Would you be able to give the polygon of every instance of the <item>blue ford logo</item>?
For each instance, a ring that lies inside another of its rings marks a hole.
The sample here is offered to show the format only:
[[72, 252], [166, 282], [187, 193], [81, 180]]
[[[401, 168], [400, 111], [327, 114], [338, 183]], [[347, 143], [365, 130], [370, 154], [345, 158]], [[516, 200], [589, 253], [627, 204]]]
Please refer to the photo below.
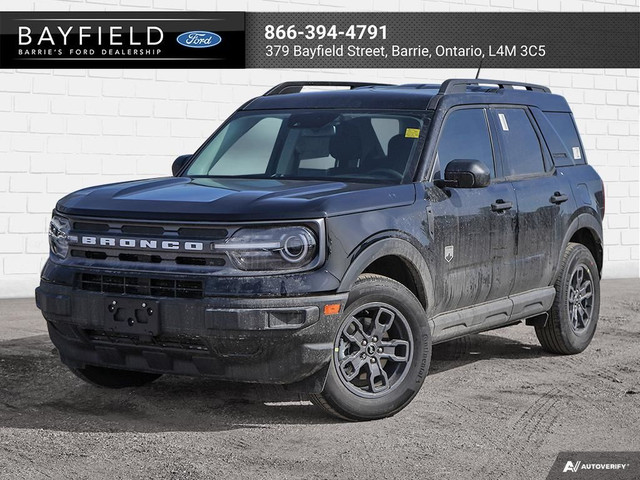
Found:
[[177, 38], [177, 42], [185, 47], [196, 48], [208, 48], [219, 44], [222, 40], [218, 34], [207, 31], [191, 31], [180, 34]]

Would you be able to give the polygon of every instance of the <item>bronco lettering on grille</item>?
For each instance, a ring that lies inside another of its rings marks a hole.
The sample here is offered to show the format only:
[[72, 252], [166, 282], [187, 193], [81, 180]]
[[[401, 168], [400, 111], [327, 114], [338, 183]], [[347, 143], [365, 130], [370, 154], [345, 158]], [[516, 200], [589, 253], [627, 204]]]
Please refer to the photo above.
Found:
[[204, 242], [169, 240], [161, 241], [146, 239], [124, 238], [89, 236], [81, 236], [79, 243], [83, 245], [126, 248], [147, 249], [174, 250], [204, 251]]

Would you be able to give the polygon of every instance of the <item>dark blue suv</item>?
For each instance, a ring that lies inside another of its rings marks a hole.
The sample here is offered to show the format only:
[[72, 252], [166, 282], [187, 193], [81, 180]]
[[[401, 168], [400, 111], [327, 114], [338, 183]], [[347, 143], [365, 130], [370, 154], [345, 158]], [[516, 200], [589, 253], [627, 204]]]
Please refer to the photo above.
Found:
[[[58, 201], [50, 226], [51, 253], [35, 296], [63, 362], [78, 376], [96, 385], [115, 388], [143, 385], [166, 373], [212, 377], [224, 380], [280, 384], [291, 390], [309, 393], [314, 402], [332, 414], [350, 420], [367, 420], [392, 415], [407, 405], [420, 389], [429, 369], [431, 344], [524, 321], [533, 327], [544, 349], [560, 354], [575, 354], [587, 348], [595, 332], [599, 310], [604, 197], [602, 181], [589, 165], [567, 101], [542, 86], [515, 82], [451, 79], [442, 84], [380, 85], [354, 83], [286, 82], [241, 106], [193, 155], [180, 156], [173, 164], [173, 177], [126, 182], [83, 189]], [[304, 92], [303, 87], [347, 87]]]

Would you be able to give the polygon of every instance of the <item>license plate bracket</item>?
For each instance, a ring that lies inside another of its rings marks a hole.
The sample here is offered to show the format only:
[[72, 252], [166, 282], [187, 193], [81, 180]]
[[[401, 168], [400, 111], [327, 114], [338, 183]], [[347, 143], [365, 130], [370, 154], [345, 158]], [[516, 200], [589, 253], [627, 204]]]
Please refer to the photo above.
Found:
[[105, 331], [113, 332], [155, 336], [159, 334], [160, 327], [159, 316], [159, 304], [157, 301], [120, 297], [110, 297], [105, 299], [103, 313]]

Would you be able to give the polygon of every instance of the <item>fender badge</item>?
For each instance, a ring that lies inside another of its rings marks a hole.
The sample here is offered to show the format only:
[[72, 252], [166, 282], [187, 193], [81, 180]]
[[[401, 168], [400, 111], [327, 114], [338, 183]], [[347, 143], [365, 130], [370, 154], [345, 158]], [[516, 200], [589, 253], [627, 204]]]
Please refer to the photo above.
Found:
[[448, 245], [450, 246], [445, 246], [444, 255], [444, 257], [447, 262], [451, 262], [453, 258], [454, 254], [454, 249], [453, 245]]

